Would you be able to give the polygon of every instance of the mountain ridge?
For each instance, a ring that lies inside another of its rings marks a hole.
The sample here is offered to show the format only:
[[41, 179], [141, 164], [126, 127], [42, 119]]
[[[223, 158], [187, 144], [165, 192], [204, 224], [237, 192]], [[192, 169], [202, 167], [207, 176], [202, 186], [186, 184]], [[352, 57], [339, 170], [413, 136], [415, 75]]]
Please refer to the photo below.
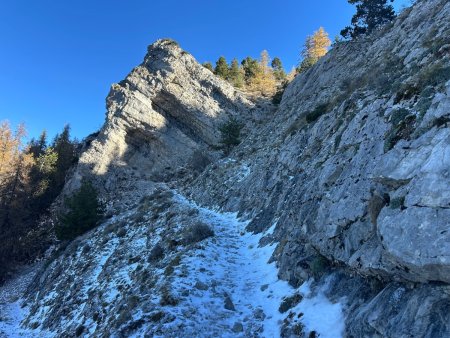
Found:
[[[450, 334], [449, 297], [450, 268], [448, 227], [450, 196], [448, 192], [450, 93], [449, 21], [450, 2], [441, 0], [422, 0], [372, 37], [338, 44], [310, 70], [297, 76], [286, 89], [279, 107], [262, 100], [254, 102], [206, 69], [171, 40], [160, 40], [150, 46], [145, 61], [131, 72], [124, 81], [112, 86], [108, 99], [106, 124], [87, 146], [63, 193], [70, 194], [84, 177], [93, 181], [107, 202], [109, 221], [72, 242], [41, 269], [27, 293], [24, 327], [61, 334], [66, 330], [81, 335], [143, 336], [148, 335], [176, 336], [200, 328], [188, 322], [191, 309], [180, 313], [194, 298], [217, 301], [217, 312], [210, 315], [234, 316], [233, 307], [244, 307], [243, 296], [233, 305], [233, 297], [239, 293], [232, 273], [239, 275], [238, 252], [269, 253], [271, 266], [276, 264], [279, 278], [290, 283], [286, 289], [268, 287], [277, 296], [265, 295], [266, 285], [251, 285], [273, 307], [284, 310], [275, 314], [250, 300], [251, 315], [232, 322], [217, 320], [217, 327], [204, 327], [201, 334], [221, 334], [225, 336], [264, 336], [267, 324], [279, 328], [282, 337], [305, 336], [321, 329], [306, 321], [311, 312], [302, 312], [307, 301], [319, 296], [338, 309], [332, 319], [345, 321], [344, 336], [436, 337]], [[232, 116], [244, 124], [242, 142], [225, 158], [216, 148], [219, 125]], [[218, 283], [216, 263], [229, 273]], [[216, 260], [208, 256], [216, 248], [222, 248]], [[237, 213], [233, 222], [227, 222], [227, 212]], [[229, 252], [234, 263], [219, 258]], [[241, 241], [241, 237], [252, 238], [252, 243]], [[263, 262], [254, 267], [265, 270]]]

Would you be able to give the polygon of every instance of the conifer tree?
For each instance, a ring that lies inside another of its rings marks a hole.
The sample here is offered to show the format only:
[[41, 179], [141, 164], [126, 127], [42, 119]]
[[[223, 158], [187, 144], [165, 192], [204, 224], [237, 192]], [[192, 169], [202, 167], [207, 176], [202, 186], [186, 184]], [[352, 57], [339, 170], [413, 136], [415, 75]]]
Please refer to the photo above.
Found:
[[[25, 144], [26, 131], [22, 124], [14, 132], [6, 121], [0, 124], [0, 244], [0, 284], [7, 272], [17, 264], [26, 262], [30, 259], [35, 258], [38, 253], [46, 249], [46, 242], [48, 238], [43, 235], [43, 231], [38, 226], [40, 217], [47, 212], [49, 207], [61, 190], [66, 173], [74, 161], [75, 155], [75, 142], [70, 140], [69, 126], [65, 127], [61, 135], [56, 137], [53, 145], [58, 147], [58, 152], [47, 144], [45, 131], [38, 139]], [[58, 161], [59, 154], [63, 156], [63, 161]]]
[[241, 141], [240, 138], [241, 129], [243, 128], [242, 124], [237, 121], [233, 116], [226, 122], [219, 126], [219, 130], [221, 134], [221, 140], [220, 138], [221, 147], [226, 155], [230, 152], [232, 148], [240, 144]]
[[70, 135], [70, 126], [66, 125], [63, 129], [62, 133], [57, 135], [54, 140], [52, 146], [57, 155], [56, 169], [53, 176], [52, 181], [52, 187], [56, 191], [60, 191], [65, 182], [65, 177], [68, 170], [74, 163], [76, 158], [76, 146], [75, 142], [71, 140]]
[[216, 75], [224, 79], [227, 79], [228, 73], [228, 65], [226, 60], [225, 57], [221, 56], [216, 63], [216, 66], [214, 72]]
[[[41, 197], [45, 200], [44, 196], [48, 191], [50, 187], [52, 177], [56, 170], [58, 155], [52, 147], [47, 147], [44, 152], [35, 159], [35, 164], [31, 171], [31, 181], [33, 193], [33, 197], [37, 198]], [[47, 204], [43, 201], [36, 202], [37, 206], [36, 207], [38, 211], [42, 211], [42, 210], [47, 208], [55, 196], [48, 196], [50, 199]]]
[[71, 240], [91, 229], [95, 227], [102, 218], [104, 212], [104, 208], [100, 201], [96, 190], [91, 183], [91, 182], [83, 180], [80, 189], [73, 193], [74, 194], [65, 200], [65, 204], [68, 209], [66, 213], [60, 216], [60, 223], [56, 228], [56, 233], [59, 240]]
[[259, 92], [263, 95], [267, 96], [275, 94], [276, 89], [276, 81], [272, 69], [269, 65], [270, 59], [268, 52], [266, 50], [262, 50], [260, 59], [258, 71], [253, 79], [251, 79], [250, 86], [251, 89]]
[[233, 59], [230, 67], [228, 71], [228, 76], [227, 78], [230, 83], [234, 86], [238, 88], [242, 88], [244, 84], [244, 77], [243, 72], [239, 66], [239, 65], [237, 58]]
[[255, 78], [259, 71], [260, 66], [259, 65], [258, 60], [254, 59], [250, 57], [246, 57], [241, 63], [243, 71], [244, 71], [244, 79], [247, 85], [251, 85], [250, 84], [253, 78]]
[[351, 20], [351, 25], [346, 27], [341, 31], [341, 35], [345, 38], [352, 38], [352, 39], [364, 34], [370, 34], [379, 27], [391, 21], [395, 18], [395, 12], [393, 6], [390, 4], [395, 0], [348, 0], [349, 3], [356, 5], [356, 12]]
[[328, 52], [328, 49], [331, 45], [331, 41], [329, 38], [328, 33], [321, 26], [312, 36], [308, 36], [305, 42], [304, 47], [301, 53], [302, 61], [296, 70], [300, 73], [305, 71], [311, 67], [322, 57]]
[[280, 58], [276, 57], [272, 60], [271, 64], [275, 78], [279, 81], [284, 81], [286, 78], [286, 74], [282, 65]]
[[205, 62], [201, 65], [204, 65], [202, 66], [214, 73], [214, 69], [211, 63], [212, 62]]
[[32, 138], [29, 144], [29, 152], [34, 156], [32, 157], [36, 158], [42, 154], [45, 150], [47, 146], [47, 134], [45, 130], [44, 129], [40, 135], [38, 140]]
[[27, 227], [30, 217], [30, 199], [31, 195], [30, 184], [30, 170], [34, 163], [33, 157], [26, 148], [24, 141], [26, 134], [24, 126], [20, 125], [14, 133], [6, 121], [5, 122], [0, 125], [0, 244], [0, 283], [2, 282], [6, 272], [14, 263], [17, 260], [23, 259], [24, 252], [21, 248], [21, 243], [27, 231]]

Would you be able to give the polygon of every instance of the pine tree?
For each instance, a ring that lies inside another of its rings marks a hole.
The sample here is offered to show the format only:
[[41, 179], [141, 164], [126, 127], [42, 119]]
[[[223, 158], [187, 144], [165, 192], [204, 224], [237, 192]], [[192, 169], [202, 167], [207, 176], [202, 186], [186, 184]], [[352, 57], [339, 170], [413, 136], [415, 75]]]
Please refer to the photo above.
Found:
[[47, 134], [45, 130], [43, 130], [38, 140], [32, 138], [29, 144], [29, 151], [33, 156], [35, 158], [39, 157], [45, 150], [47, 146]]
[[205, 62], [201, 65], [204, 65], [202, 66], [214, 73], [214, 69], [211, 63], [212, 62]]
[[346, 27], [341, 31], [341, 35], [345, 38], [355, 38], [361, 35], [370, 34], [379, 27], [391, 21], [395, 18], [395, 12], [393, 6], [387, 2], [391, 3], [395, 0], [348, 0], [349, 3], [356, 5], [356, 12], [351, 20], [351, 25]]
[[70, 197], [65, 200], [65, 206], [69, 209], [66, 213], [60, 216], [60, 223], [56, 228], [56, 233], [59, 240], [71, 240], [77, 237], [96, 226], [103, 216], [104, 208], [99, 200], [97, 191], [89, 181], [82, 181], [80, 189], [73, 193]]
[[47, 147], [44, 152], [35, 159], [35, 163], [32, 169], [31, 174], [31, 179], [32, 185], [33, 195], [37, 200], [40, 196], [42, 200], [46, 200], [50, 199], [47, 204], [43, 201], [36, 201], [37, 206], [37, 210], [41, 211], [47, 208], [55, 196], [46, 196], [49, 198], [44, 198], [47, 194], [50, 187], [52, 177], [56, 171], [56, 167], [58, 159], [58, 155], [52, 147]]
[[250, 85], [251, 81], [255, 78], [259, 71], [260, 66], [259, 65], [258, 60], [254, 59], [250, 57], [246, 57], [241, 63], [243, 71], [244, 71], [244, 79], [247, 85]]
[[296, 70], [300, 73], [305, 71], [311, 67], [322, 57], [328, 52], [328, 49], [331, 45], [331, 41], [328, 36], [328, 33], [321, 26], [312, 36], [308, 36], [305, 42], [304, 47], [301, 53], [302, 61]]
[[282, 65], [280, 58], [276, 57], [272, 60], [271, 64], [275, 78], [279, 81], [284, 81], [286, 78], [286, 74]]
[[228, 73], [228, 65], [226, 60], [225, 57], [221, 56], [216, 63], [216, 66], [214, 72], [216, 75], [224, 79], [227, 79]]
[[57, 155], [56, 169], [53, 175], [52, 180], [52, 187], [55, 191], [59, 192], [62, 188], [65, 182], [65, 178], [68, 170], [74, 163], [76, 159], [76, 146], [75, 142], [71, 140], [70, 135], [70, 126], [66, 125], [63, 129], [62, 133], [57, 135], [54, 140], [52, 146]]
[[226, 155], [230, 152], [232, 148], [240, 144], [241, 141], [240, 138], [241, 129], [243, 128], [242, 124], [237, 121], [233, 116], [226, 122], [219, 126], [219, 130], [221, 134], [221, 138], [220, 141], [221, 147]]
[[234, 86], [238, 88], [242, 88], [244, 84], [244, 77], [243, 72], [239, 66], [238, 60], [237, 59], [233, 59], [230, 67], [228, 71], [228, 75], [227, 80]]

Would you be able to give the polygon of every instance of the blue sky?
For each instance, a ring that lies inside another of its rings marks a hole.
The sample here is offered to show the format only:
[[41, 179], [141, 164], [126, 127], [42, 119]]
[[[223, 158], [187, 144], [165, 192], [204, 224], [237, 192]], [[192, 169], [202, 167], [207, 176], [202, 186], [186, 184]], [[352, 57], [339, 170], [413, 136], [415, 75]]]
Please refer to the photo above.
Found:
[[300, 50], [306, 37], [322, 25], [333, 38], [349, 21], [355, 9], [344, 0], [313, 0], [259, 1], [231, 0], [227, 1], [137, 0], [89, 0], [66, 1], [44, 0], [37, 1], [23, 0], [2, 0], [0, 4], [0, 120], [8, 120], [14, 125], [24, 121], [30, 136], [36, 136], [45, 128], [51, 136], [61, 130], [64, 124], [70, 123], [74, 136], [81, 138], [100, 128], [105, 117], [105, 99], [111, 84], [122, 80], [132, 68], [140, 63], [145, 55], [147, 46], [159, 38], [170, 37], [176, 40], [200, 62], [209, 61], [214, 62], [222, 54], [229, 60], [235, 57], [241, 59], [247, 56], [258, 57], [261, 50], [266, 49], [272, 57], [280, 57], [287, 71], [298, 62]]

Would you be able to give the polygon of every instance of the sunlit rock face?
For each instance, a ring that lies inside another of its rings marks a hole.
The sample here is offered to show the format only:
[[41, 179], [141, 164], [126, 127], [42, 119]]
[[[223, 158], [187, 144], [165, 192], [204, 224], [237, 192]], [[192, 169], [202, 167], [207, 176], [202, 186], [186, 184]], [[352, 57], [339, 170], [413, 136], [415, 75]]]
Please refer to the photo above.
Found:
[[167, 39], [158, 41], [150, 46], [142, 64], [137, 67], [121, 82], [112, 86], [106, 101], [107, 110], [105, 123], [97, 136], [91, 138], [86, 150], [82, 154], [75, 174], [72, 180], [67, 186], [66, 193], [78, 186], [81, 177], [89, 177], [99, 182], [98, 186], [106, 193], [113, 194], [123, 188], [123, 180], [128, 185], [133, 181], [132, 177], [158, 181], [167, 180], [182, 170], [202, 165], [200, 162], [215, 156], [210, 150], [211, 146], [217, 146], [219, 139], [218, 126], [233, 116], [240, 118], [248, 116], [253, 104], [227, 82], [218, 78], [196, 61], [193, 56], [181, 49], [176, 42]]

